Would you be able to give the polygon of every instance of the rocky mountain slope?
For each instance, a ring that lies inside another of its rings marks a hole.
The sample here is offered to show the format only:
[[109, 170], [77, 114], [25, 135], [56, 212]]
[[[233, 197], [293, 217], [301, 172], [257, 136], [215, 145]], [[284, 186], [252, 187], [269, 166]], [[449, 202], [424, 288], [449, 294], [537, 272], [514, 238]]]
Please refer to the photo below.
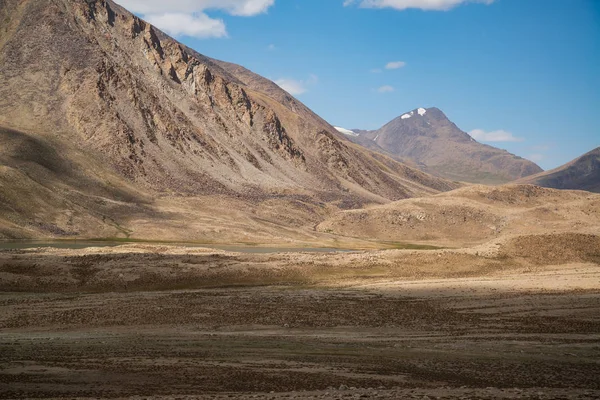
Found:
[[375, 131], [367, 131], [355, 130], [359, 137], [347, 136], [350, 140], [376, 151], [380, 148], [402, 161], [412, 160], [424, 171], [449, 179], [477, 183], [503, 183], [541, 172], [541, 168], [534, 163], [497, 148], [479, 143], [449, 120], [443, 112], [436, 108], [419, 108], [402, 115]]
[[555, 169], [531, 176], [521, 180], [522, 183], [531, 183], [545, 187], [560, 189], [573, 189], [590, 191], [600, 193], [600, 147], [599, 147], [572, 161], [562, 166]]
[[[240, 231], [260, 222], [281, 223], [281, 212], [294, 202], [298, 215], [289, 225], [296, 227], [299, 221], [310, 224], [329, 207], [354, 207], [373, 202], [378, 203], [452, 189], [458, 185], [432, 176], [357, 146], [275, 84], [239, 66], [211, 59], [181, 44], [109, 0], [1, 0], [0, 5], [0, 119], [3, 145], [0, 149], [0, 237], [101, 235], [164, 235], [183, 226], [167, 221], [193, 221], [195, 213], [210, 209], [209, 220], [215, 216], [213, 203], [222, 203], [229, 212], [233, 203], [261, 216], [250, 218]], [[206, 231], [188, 231], [175, 237], [204, 238]], [[201, 223], [215, 231], [224, 221]], [[268, 202], [271, 212], [261, 212], [260, 202]], [[236, 214], [230, 222], [238, 224], [243, 218]]]

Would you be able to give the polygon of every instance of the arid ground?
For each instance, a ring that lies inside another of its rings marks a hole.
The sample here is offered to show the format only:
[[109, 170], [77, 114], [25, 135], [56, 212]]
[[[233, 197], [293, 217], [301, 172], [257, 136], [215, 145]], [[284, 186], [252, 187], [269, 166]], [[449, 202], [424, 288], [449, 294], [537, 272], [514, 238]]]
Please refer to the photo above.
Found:
[[[455, 398], [529, 398], [600, 399], [600, 194], [511, 183], [514, 179], [562, 188], [598, 190], [598, 153], [594, 151], [556, 170], [526, 178], [542, 170], [530, 161], [476, 141], [435, 108], [413, 110], [374, 132], [361, 132], [356, 144], [277, 84], [241, 66], [210, 58], [189, 48], [110, 0], [0, 0], [0, 398], [145, 398], [179, 399], [196, 398]], [[116, 241], [119, 246], [11, 248], [3, 240]], [[230, 1], [184, 1], [203, 5], [241, 16]], [[494, 182], [505, 186], [468, 185]]]
[[[464, 250], [390, 250], [341, 253], [291, 253], [245, 254], [198, 248], [134, 244], [114, 248], [5, 250], [0, 252], [0, 398], [275, 398], [434, 398], [463, 399], [478, 398], [591, 399], [600, 398], [600, 257], [597, 236], [565, 234], [542, 237], [535, 236]], [[522, 246], [539, 249], [524, 258], [520, 252]], [[565, 251], [553, 253], [536, 241]]]

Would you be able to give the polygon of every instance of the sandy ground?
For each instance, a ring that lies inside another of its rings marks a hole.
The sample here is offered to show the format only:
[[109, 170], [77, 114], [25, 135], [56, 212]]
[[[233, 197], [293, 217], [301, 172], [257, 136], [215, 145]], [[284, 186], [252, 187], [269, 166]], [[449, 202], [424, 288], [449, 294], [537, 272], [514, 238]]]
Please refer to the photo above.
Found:
[[[393, 251], [323, 254], [239, 254], [209, 250], [137, 245], [108, 249], [2, 251], [0, 260], [0, 398], [149, 398], [172, 399], [213, 398], [307, 399], [312, 398], [397, 398], [498, 399], [535, 398], [593, 399], [600, 398], [600, 264], [591, 261], [548, 266], [502, 257], [493, 260], [459, 252]], [[463, 264], [462, 273], [457, 275], [446, 267], [450, 261]], [[304, 265], [314, 279], [299, 279], [299, 265]], [[215, 285], [209, 271], [219, 269], [221, 285]], [[187, 287], [182, 286], [178, 274], [189, 281]], [[346, 272], [342, 275], [332, 265], [339, 265]]]

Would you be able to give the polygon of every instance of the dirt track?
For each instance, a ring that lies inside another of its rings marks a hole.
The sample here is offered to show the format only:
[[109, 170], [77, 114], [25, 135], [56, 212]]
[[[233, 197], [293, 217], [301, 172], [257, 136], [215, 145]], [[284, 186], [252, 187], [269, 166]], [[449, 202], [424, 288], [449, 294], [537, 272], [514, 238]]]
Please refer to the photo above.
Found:
[[[267, 277], [275, 264], [282, 266], [276, 276], [283, 280], [294, 258], [306, 263], [310, 257], [316, 265], [329, 258], [340, 264], [345, 259], [357, 266], [342, 277], [334, 273], [318, 284], [302, 281], [259, 286], [253, 279], [232, 281], [235, 287], [173, 289], [168, 286], [181, 280], [165, 278], [183, 270], [176, 261], [195, 259], [179, 249], [168, 249], [169, 258], [131, 253], [134, 249], [125, 247], [87, 264], [88, 272], [82, 272], [81, 262], [91, 251], [0, 252], [1, 275], [4, 291], [0, 298], [0, 398], [102, 397], [217, 398], [404, 398], [600, 398], [600, 265], [588, 262], [549, 267], [518, 264], [506, 258], [506, 268], [482, 267], [477, 258], [455, 259], [474, 263], [473, 270], [464, 269], [462, 276], [428, 277], [425, 259], [441, 259], [438, 269], [461, 254], [438, 257], [437, 252], [384, 252], [329, 255], [266, 255], [198, 254], [196, 261], [209, 256], [210, 262], [193, 264], [200, 270], [221, 269], [263, 270], [260, 276]], [[141, 285], [108, 286], [113, 277], [127, 279], [133, 268], [125, 266], [137, 257], [138, 275], [151, 274], [154, 280], [163, 278], [164, 289], [149, 291]], [[382, 278], [383, 260], [402, 269], [399, 260], [411, 261], [405, 253], [418, 257], [425, 270]], [[44, 289], [13, 292], [46, 279], [54, 289], [46, 294]], [[125, 267], [115, 276], [104, 274], [104, 266], [118, 259]], [[103, 290], [87, 290], [95, 280], [104, 277]], [[35, 260], [36, 268], [22, 269], [27, 260]], [[50, 280], [41, 264], [56, 271]], [[63, 287], [54, 286], [62, 277]], [[222, 265], [227, 256], [231, 265]]]

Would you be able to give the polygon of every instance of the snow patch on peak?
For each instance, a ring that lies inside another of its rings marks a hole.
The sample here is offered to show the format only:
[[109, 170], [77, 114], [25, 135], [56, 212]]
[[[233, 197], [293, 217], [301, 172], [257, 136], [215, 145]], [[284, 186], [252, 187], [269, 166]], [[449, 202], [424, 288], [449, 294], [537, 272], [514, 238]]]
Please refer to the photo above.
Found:
[[419, 115], [422, 116], [424, 116], [426, 114], [427, 110], [423, 108], [420, 108], [417, 110]]
[[343, 128], [335, 126], [333, 127], [339, 132], [346, 135], [351, 136], [358, 136], [360, 135], [350, 130]]
[[405, 114], [401, 116], [401, 119], [406, 119], [411, 118], [412, 114], [412, 113], [410, 114]]

